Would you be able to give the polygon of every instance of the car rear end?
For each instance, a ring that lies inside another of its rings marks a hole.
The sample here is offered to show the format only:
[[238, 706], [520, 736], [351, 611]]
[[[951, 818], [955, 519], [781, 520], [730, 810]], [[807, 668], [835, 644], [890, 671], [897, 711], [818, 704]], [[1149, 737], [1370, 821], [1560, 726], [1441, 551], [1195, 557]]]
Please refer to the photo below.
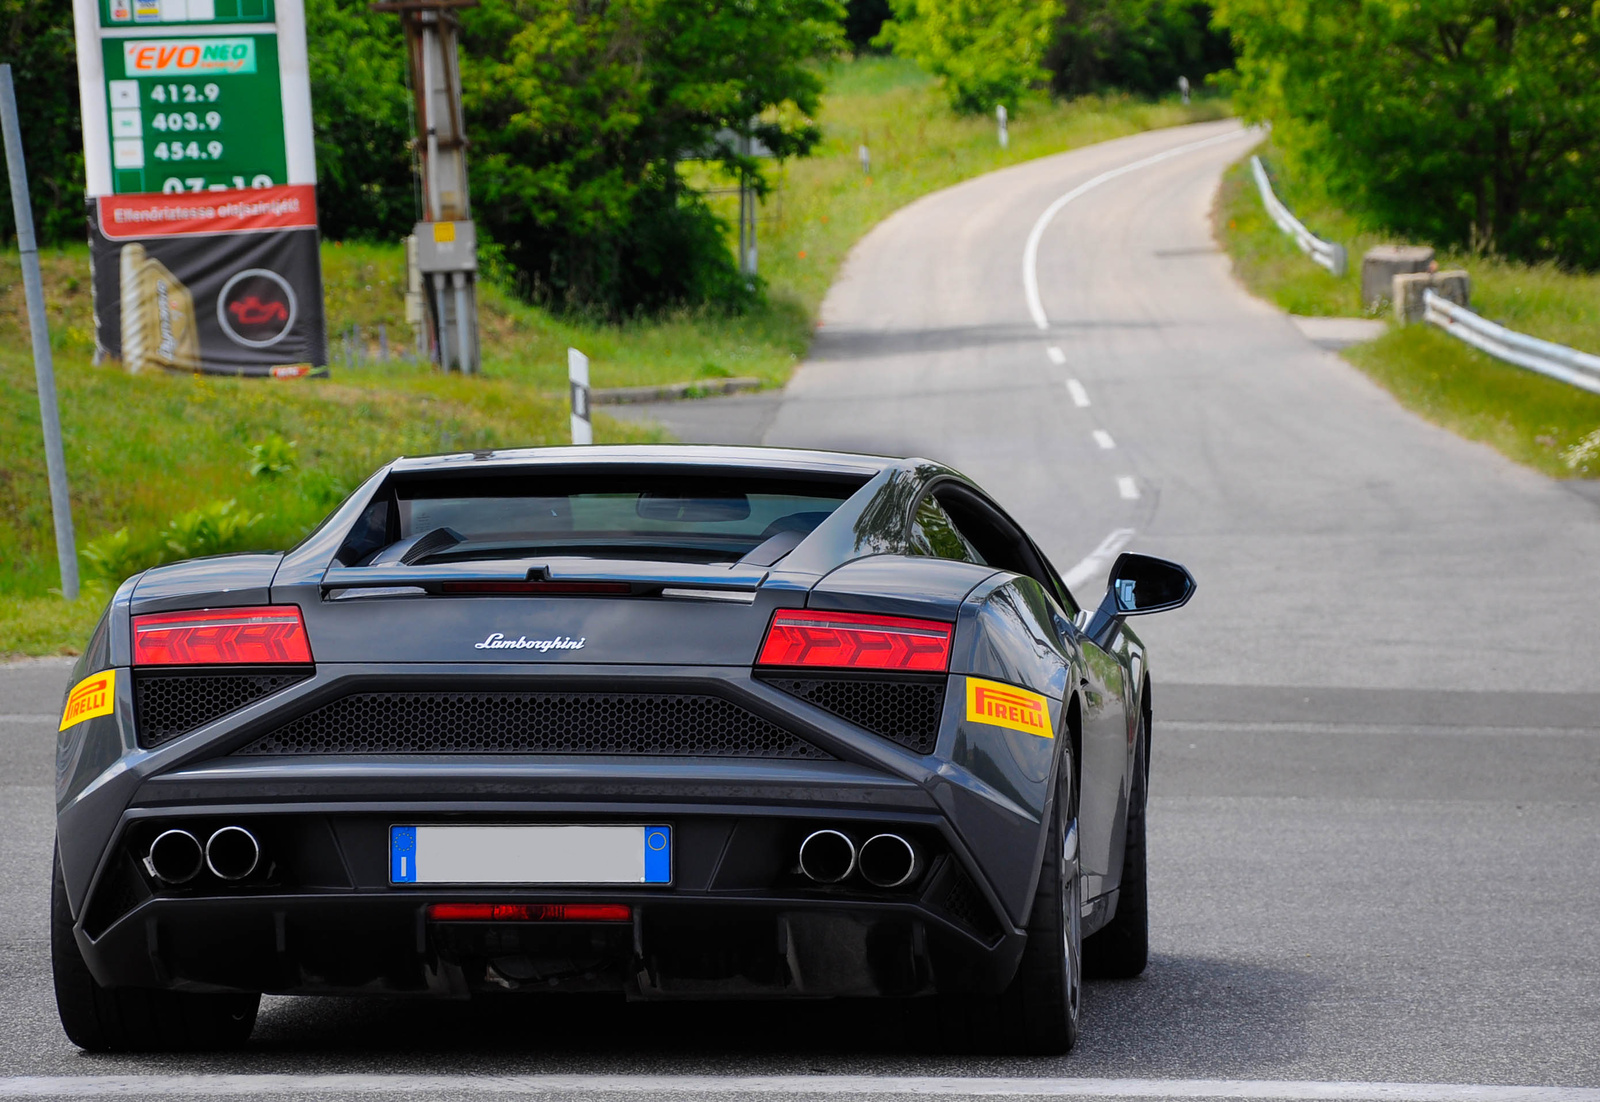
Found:
[[757, 463], [598, 453], [400, 462], [377, 476], [303, 545], [287, 555], [178, 564], [123, 587], [80, 673], [114, 672], [111, 710], [63, 729], [59, 847], [82, 957], [100, 985], [196, 991], [466, 995], [482, 991], [620, 991], [634, 997], [882, 995], [999, 988], [1013, 972], [1022, 942], [1014, 899], [1029, 893], [996, 869], [1037, 867], [1027, 814], [974, 784], [949, 760], [962, 702], [951, 688], [966, 599], [996, 572], [970, 564], [932, 563], [913, 585], [889, 571], [840, 585], [840, 565], [897, 549], [889, 535], [914, 469], [839, 457]]

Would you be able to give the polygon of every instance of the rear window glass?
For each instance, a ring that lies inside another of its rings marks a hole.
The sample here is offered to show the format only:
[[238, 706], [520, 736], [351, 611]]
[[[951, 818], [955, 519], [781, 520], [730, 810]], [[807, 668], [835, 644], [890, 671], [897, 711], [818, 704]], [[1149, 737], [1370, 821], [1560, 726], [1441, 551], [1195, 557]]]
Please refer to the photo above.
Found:
[[424, 481], [396, 486], [394, 504], [400, 540], [442, 528], [451, 529], [463, 541], [429, 557], [433, 561], [546, 554], [733, 560], [781, 532], [810, 532], [857, 490], [864, 481], [744, 479], [615, 475], [577, 479], [545, 476]]

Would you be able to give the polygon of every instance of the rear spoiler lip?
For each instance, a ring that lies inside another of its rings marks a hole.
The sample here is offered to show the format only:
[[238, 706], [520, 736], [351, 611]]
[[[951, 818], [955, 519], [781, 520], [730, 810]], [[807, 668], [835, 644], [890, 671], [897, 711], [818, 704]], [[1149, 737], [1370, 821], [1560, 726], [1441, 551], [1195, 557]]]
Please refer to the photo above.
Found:
[[446, 582], [516, 582], [534, 580], [557, 582], [623, 582], [634, 586], [635, 592], [674, 587], [754, 592], [768, 576], [769, 568], [746, 565], [710, 566], [630, 560], [610, 560], [539, 557], [488, 562], [481, 561], [410, 566], [395, 564], [378, 567], [330, 567], [319, 582], [324, 595], [333, 590], [414, 587], [435, 593]]

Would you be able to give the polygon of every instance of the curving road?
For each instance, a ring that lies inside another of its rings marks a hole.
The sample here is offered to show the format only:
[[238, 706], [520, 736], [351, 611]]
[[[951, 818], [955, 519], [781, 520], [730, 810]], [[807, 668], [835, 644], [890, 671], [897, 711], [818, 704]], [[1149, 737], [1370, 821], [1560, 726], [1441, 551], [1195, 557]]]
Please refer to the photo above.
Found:
[[[0, 669], [0, 974], [0, 1095], [79, 1088], [88, 1093], [478, 1096], [497, 1091], [567, 1095], [942, 1094], [957, 1091], [1133, 1097], [1389, 1098], [1393, 1102], [1600, 1102], [1600, 1089], [1531, 1096], [1496, 1084], [1600, 1088], [1600, 544], [1600, 512], [1588, 498], [1423, 423], [1234, 282], [1209, 233], [1208, 211], [1221, 172], [1252, 140], [1229, 122], [1140, 135], [1008, 169], [923, 199], [883, 223], [857, 247], [828, 298], [812, 356], [784, 394], [651, 409], [681, 436], [925, 454], [955, 464], [992, 489], [1091, 599], [1117, 546], [1185, 560], [1202, 584], [1190, 608], [1140, 628], [1154, 648], [1157, 689], [1151, 813], [1154, 962], [1141, 980], [1088, 986], [1081, 1049], [1067, 1060], [976, 1060], [930, 1051], [892, 1015], [873, 1005], [506, 1008], [269, 999], [250, 1053], [186, 1060], [82, 1059], [54, 1027], [44, 948], [53, 721], [64, 669], [46, 664]], [[1473, 1092], [1326, 1085], [1347, 1080], [1484, 1085]], [[746, 1083], [674, 1080], [673, 1075], [776, 1076]], [[1023, 260], [1035, 237], [1034, 297]], [[983, 1077], [976, 1085], [896, 1077]]]

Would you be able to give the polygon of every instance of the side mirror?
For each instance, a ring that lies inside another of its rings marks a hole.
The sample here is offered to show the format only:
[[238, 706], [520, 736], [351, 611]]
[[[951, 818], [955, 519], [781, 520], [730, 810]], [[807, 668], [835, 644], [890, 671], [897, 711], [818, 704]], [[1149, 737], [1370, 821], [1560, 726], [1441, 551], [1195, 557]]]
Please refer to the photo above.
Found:
[[1117, 623], [1127, 616], [1148, 614], [1179, 608], [1188, 602], [1197, 587], [1192, 575], [1181, 565], [1153, 557], [1123, 552], [1113, 565], [1106, 594], [1090, 621], [1085, 633], [1098, 645], [1107, 645]]

